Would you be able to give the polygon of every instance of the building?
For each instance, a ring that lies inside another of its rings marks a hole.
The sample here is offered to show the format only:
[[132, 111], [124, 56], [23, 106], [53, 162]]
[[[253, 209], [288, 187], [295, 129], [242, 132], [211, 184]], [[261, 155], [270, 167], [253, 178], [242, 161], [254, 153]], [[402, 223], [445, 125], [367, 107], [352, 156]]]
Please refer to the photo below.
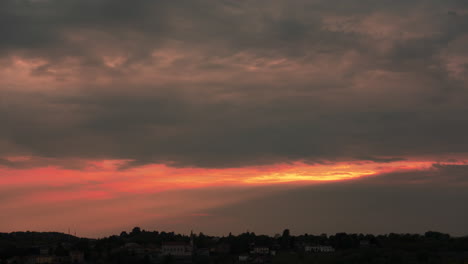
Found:
[[85, 262], [84, 255], [84, 253], [80, 251], [71, 251], [69, 255], [70, 255], [70, 262], [73, 264], [80, 264]]
[[360, 243], [360, 248], [366, 248], [370, 247], [371, 244], [369, 240], [361, 240]]
[[193, 245], [192, 243], [182, 242], [164, 242], [162, 245], [161, 254], [164, 255], [171, 255], [175, 257], [189, 257], [193, 255]]
[[217, 245], [215, 249], [215, 251], [217, 254], [226, 255], [230, 253], [231, 249], [230, 244], [226, 243], [222, 243], [218, 245]]
[[47, 247], [41, 247], [39, 250], [39, 254], [43, 256], [48, 256], [50, 252], [50, 249]]
[[208, 248], [198, 248], [196, 251], [196, 255], [199, 256], [204, 256], [209, 257], [210, 255], [210, 249]]
[[144, 247], [136, 243], [126, 243], [124, 246], [125, 249], [129, 252], [135, 255], [140, 256], [144, 256], [146, 252]]
[[330, 246], [325, 246], [323, 245], [313, 246], [308, 245], [304, 247], [304, 251], [307, 252], [321, 253], [325, 253], [334, 252], [335, 250], [334, 248]]
[[269, 247], [263, 246], [254, 246], [252, 250], [251, 249], [251, 254], [263, 255], [267, 255], [271, 252], [270, 251]]
[[39, 255], [41, 256], [35, 256], [33, 262], [36, 264], [51, 264], [59, 262], [57, 261], [55, 256], [43, 255]]

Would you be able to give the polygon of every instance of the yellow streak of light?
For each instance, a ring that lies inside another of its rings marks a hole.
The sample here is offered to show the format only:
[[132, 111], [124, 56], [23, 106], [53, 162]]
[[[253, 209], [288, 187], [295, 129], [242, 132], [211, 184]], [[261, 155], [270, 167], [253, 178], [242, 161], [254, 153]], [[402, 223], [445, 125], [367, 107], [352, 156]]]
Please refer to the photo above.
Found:
[[321, 172], [307, 174], [301, 173], [275, 173], [253, 177], [244, 180], [245, 183], [255, 184], [264, 183], [281, 183], [292, 182], [315, 181], [319, 182], [328, 181], [336, 181], [341, 180], [352, 179], [375, 174], [377, 173], [376, 171], [366, 170], [368, 171], [350, 172], [327, 172], [319, 173]]

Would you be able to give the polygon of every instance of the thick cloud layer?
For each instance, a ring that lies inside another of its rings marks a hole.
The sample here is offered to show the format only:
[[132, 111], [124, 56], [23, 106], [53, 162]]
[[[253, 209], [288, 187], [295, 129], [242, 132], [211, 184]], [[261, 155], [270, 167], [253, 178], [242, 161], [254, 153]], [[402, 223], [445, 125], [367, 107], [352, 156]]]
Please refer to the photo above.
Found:
[[[468, 198], [467, 165], [435, 165], [428, 170], [400, 172], [342, 183], [333, 183], [286, 190], [205, 211], [206, 216], [194, 217], [185, 222], [198, 229], [221, 233], [225, 230], [237, 232], [253, 231], [267, 234], [280, 233], [284, 228], [289, 228], [296, 234], [310, 233], [317, 234], [325, 233], [334, 234], [338, 232], [383, 234], [392, 232], [401, 233], [423, 233], [429, 230], [438, 230], [458, 236], [466, 236], [468, 232], [466, 224], [468, 220], [468, 207], [465, 202]], [[174, 228], [178, 226], [166, 220], [165, 225]]]
[[420, 156], [441, 156], [467, 152], [468, 106], [468, 4], [464, 1], [353, 1], [298, 0], [290, 1], [218, 1], [196, 0], [185, 1], [57, 0], [2, 0], [0, 7], [0, 157], [29, 155], [47, 158], [110, 159], [132, 159], [128, 166], [151, 163], [167, 163], [175, 166], [232, 167], [294, 161], [318, 162], [338, 160], [371, 160], [382, 162]]

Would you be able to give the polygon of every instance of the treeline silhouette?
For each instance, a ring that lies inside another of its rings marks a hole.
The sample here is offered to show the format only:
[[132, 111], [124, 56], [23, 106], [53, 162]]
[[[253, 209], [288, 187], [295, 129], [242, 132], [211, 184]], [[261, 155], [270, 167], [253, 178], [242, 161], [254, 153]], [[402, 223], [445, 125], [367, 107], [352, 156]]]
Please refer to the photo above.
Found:
[[[51, 250], [50, 254], [59, 255], [67, 255], [69, 251], [76, 250], [83, 252], [88, 263], [153, 263], [148, 258], [134, 259], [115, 249], [124, 248], [130, 244], [135, 244], [145, 247], [161, 247], [162, 243], [173, 242], [193, 242], [194, 247], [200, 249], [204, 248], [209, 249], [213, 252], [211, 256], [195, 263], [237, 263], [239, 255], [250, 252], [253, 246], [262, 246], [278, 252], [274, 257], [268, 258], [271, 263], [468, 263], [468, 236], [462, 237], [453, 237], [447, 234], [431, 231], [421, 234], [400, 234], [392, 233], [383, 235], [338, 233], [333, 235], [322, 234], [318, 235], [307, 234], [299, 235], [292, 235], [288, 229], [274, 236], [258, 235], [253, 232], [247, 232], [236, 235], [231, 234], [220, 237], [207, 235], [202, 233], [186, 235], [160, 231], [146, 231], [136, 226], [131, 231], [98, 239], [79, 238], [75, 236], [59, 233], [24, 232], [0, 233], [0, 264], [6, 263], [11, 257], [37, 254], [38, 246], [50, 245]], [[321, 245], [334, 247], [335, 252], [328, 254], [307, 254], [304, 250], [305, 245]], [[226, 247], [229, 250], [212, 250]]]
[[[291, 235], [289, 230], [285, 229], [282, 233], [275, 236], [261, 235], [257, 235], [253, 232], [247, 232], [237, 235], [230, 234], [226, 236], [220, 237], [211, 236], [201, 233], [193, 235], [196, 246], [202, 248], [212, 247], [218, 244], [230, 244], [231, 252], [236, 253], [247, 252], [252, 244], [277, 248], [281, 250], [287, 250], [292, 249], [302, 244], [323, 245], [329, 245], [338, 250], [356, 249], [361, 247], [361, 241], [368, 241], [370, 247], [379, 247], [391, 249], [414, 250], [422, 249], [434, 251], [441, 251], [445, 250], [462, 251], [468, 250], [468, 236], [462, 237], [452, 237], [448, 234], [433, 231], [429, 231], [422, 235], [418, 234], [400, 234], [392, 233], [384, 235], [338, 233], [330, 236], [326, 234], [316, 235], [306, 234], [295, 236]], [[123, 232], [118, 236], [112, 236], [98, 240], [97, 245], [104, 247], [117, 246], [130, 242], [142, 244], [158, 244], [169, 241], [190, 241], [190, 235], [183, 235], [170, 232], [146, 231], [136, 227], [129, 233]]]

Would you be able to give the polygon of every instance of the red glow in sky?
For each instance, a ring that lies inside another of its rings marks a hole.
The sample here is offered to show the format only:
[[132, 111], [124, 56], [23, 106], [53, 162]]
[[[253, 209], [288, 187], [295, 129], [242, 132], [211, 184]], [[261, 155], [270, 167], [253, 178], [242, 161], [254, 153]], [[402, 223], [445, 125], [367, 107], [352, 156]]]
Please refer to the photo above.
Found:
[[[467, 230], [449, 219], [468, 220], [468, 210], [460, 210], [466, 178], [468, 140], [468, 6], [464, 1], [405, 1], [379, 2], [350, 0], [344, 5], [322, 0], [220, 1], [164, 1], [0, 0], [0, 18], [9, 25], [0, 27], [0, 211], [9, 217], [0, 221], [0, 230], [67, 230], [71, 225], [91, 236], [107, 234], [137, 225], [185, 230], [193, 225], [220, 233], [246, 229], [255, 224], [257, 229], [269, 232], [303, 221], [302, 231], [308, 231], [312, 224], [330, 223], [330, 231], [339, 231], [375, 227], [375, 233], [388, 229], [375, 223], [384, 223], [405, 232], [422, 226], [436, 229], [444, 227], [460, 232]], [[433, 204], [452, 217], [447, 220], [431, 214]], [[356, 215], [362, 218], [334, 225], [330, 218], [349, 219]], [[277, 205], [296, 212], [277, 215]], [[316, 220], [316, 210], [329, 218]]]
[[[121, 160], [103, 160], [99, 161], [79, 161], [84, 167], [80, 169], [66, 169], [59, 166], [48, 166], [24, 169], [0, 168], [2, 191], [9, 194], [7, 202], [1, 204], [1, 210], [22, 216], [14, 212], [29, 211], [33, 208], [41, 209], [49, 213], [36, 218], [35, 225], [42, 229], [53, 229], [54, 224], [63, 228], [66, 224], [59, 221], [64, 221], [85, 230], [87, 234], [109, 230], [156, 219], [169, 219], [178, 215], [209, 216], [204, 211], [214, 207], [223, 206], [255, 197], [267, 195], [279, 187], [283, 189], [321, 183], [352, 180], [387, 173], [430, 169], [434, 161], [398, 161], [387, 163], [377, 163], [368, 161], [327, 163], [310, 165], [303, 163], [284, 164], [218, 169], [186, 168], [177, 168], [159, 164], [148, 165], [124, 169], [119, 168], [131, 161]], [[197, 193], [198, 191], [231, 188], [261, 188], [269, 185], [269, 190], [242, 192], [233, 196], [219, 196], [220, 192], [206, 197]], [[14, 222], [4, 221], [1, 228], [14, 231], [15, 226], [27, 228], [29, 221], [11, 217]], [[107, 225], [107, 218], [123, 215], [126, 211], [133, 213], [132, 219], [121, 219], [113, 225]], [[7, 160], [20, 164], [33, 161], [35, 157], [8, 157]], [[92, 221], [89, 219], [102, 219], [103, 225], [98, 224], [91, 228], [84, 228], [82, 221]], [[69, 211], [63, 207], [73, 206], [79, 208], [77, 212]], [[170, 196], [162, 201], [152, 195]], [[75, 215], [86, 208], [90, 214]], [[109, 208], [103, 208], [98, 204], [111, 204]], [[140, 211], [145, 207], [156, 209]]]

